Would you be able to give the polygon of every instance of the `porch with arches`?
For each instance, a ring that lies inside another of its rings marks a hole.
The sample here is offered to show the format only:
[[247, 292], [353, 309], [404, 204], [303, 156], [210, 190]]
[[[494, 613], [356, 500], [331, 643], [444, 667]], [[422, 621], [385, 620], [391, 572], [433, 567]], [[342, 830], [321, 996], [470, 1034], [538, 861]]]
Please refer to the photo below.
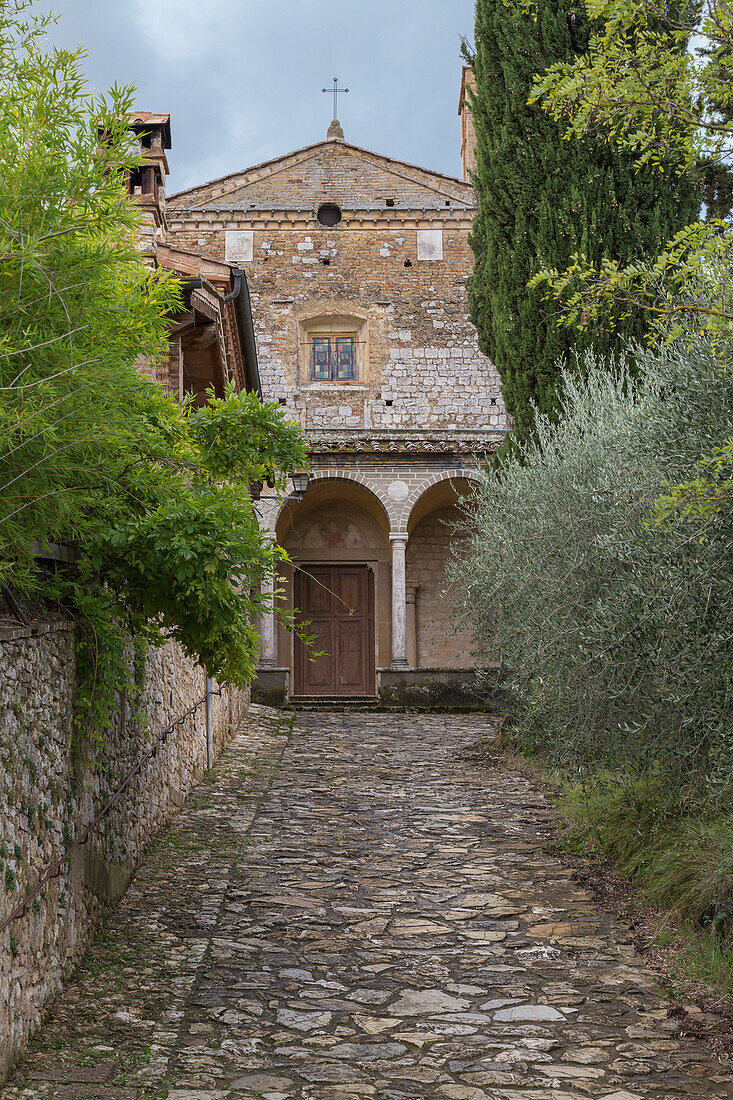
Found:
[[291, 563], [282, 567], [266, 596], [282, 602], [313, 641], [310, 653], [297, 634], [280, 625], [273, 614], [265, 615], [260, 624], [262, 651], [255, 697], [271, 703], [292, 697], [376, 697], [384, 685], [423, 683], [437, 679], [471, 678], [473, 659], [470, 632], [457, 626], [458, 615], [446, 572], [451, 557], [460, 547], [466, 524], [464, 505], [474, 492], [481, 472], [464, 467], [430, 471], [316, 469], [301, 500], [289, 499], [272, 507], [265, 520], [273, 538], [287, 550]]

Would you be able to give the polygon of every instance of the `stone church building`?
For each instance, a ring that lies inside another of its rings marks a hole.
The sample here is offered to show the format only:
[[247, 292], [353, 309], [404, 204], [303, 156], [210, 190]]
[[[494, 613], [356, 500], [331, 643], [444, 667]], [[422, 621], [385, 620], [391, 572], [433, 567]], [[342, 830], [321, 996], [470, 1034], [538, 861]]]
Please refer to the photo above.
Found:
[[167, 246], [194, 261], [230, 265], [247, 273], [263, 398], [280, 402], [305, 431], [311, 456], [308, 489], [281, 502], [264, 493], [258, 505], [265, 526], [293, 560], [280, 581], [280, 598], [299, 612], [322, 655], [310, 660], [301, 641], [268, 617], [261, 623], [262, 645], [258, 697], [272, 701], [290, 696], [383, 696], [406, 699], [465, 688], [473, 663], [470, 636], [455, 627], [456, 614], [446, 583], [446, 564], [460, 537], [461, 499], [471, 492], [485, 457], [500, 445], [507, 426], [497, 371], [478, 349], [476, 332], [468, 317], [466, 283], [473, 262], [468, 240], [477, 201], [467, 177], [473, 154], [473, 132], [464, 107], [465, 73], [460, 106], [464, 179], [455, 178], [362, 149], [346, 141], [339, 122], [333, 120], [325, 140], [172, 196], [167, 203]]

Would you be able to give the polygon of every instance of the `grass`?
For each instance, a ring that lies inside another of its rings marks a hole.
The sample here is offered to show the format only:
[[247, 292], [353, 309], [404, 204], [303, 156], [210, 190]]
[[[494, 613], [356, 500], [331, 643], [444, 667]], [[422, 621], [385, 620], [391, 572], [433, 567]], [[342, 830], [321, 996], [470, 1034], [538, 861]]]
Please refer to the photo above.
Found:
[[658, 935], [656, 941], [660, 947], [670, 946], [673, 950], [667, 955], [666, 964], [673, 992], [678, 992], [682, 998], [688, 986], [704, 986], [728, 996], [733, 996], [733, 946], [728, 942], [723, 942], [715, 932], [684, 923], [675, 929], [661, 931]]
[[668, 816], [660, 811], [657, 793], [652, 787], [606, 777], [594, 782], [572, 783], [567, 780], [560, 789], [558, 807], [570, 824], [570, 838], [590, 855], [595, 851], [613, 860], [622, 874], [643, 886], [650, 902], [674, 909], [685, 918], [701, 924], [733, 922], [733, 815], [709, 812], [682, 816]]
[[723, 993], [733, 995], [733, 814], [702, 810], [702, 805], [676, 816], [662, 810], [663, 793], [648, 782], [643, 785], [618, 776], [605, 775], [579, 782], [555, 774], [557, 804], [568, 825], [557, 847], [582, 855], [611, 859], [618, 871], [638, 888], [645, 902], [676, 914], [677, 920], [660, 931], [660, 947], [675, 945], [669, 963], [673, 977], [696, 984], [702, 982]]
[[[476, 748], [470, 758], [492, 767], [502, 762], [542, 784], [564, 819], [564, 825], [549, 849], [596, 861], [610, 861], [617, 872], [637, 889], [635, 901], [647, 907], [646, 932], [651, 933], [647, 946], [656, 947], [664, 954], [664, 969], [673, 995], [689, 996], [692, 990], [704, 995], [722, 995], [733, 1012], [733, 811], [723, 812], [723, 798], [713, 804], [702, 796], [673, 790], [654, 778], [641, 781], [623, 773], [600, 769], [583, 777], [565, 771], [534, 754], [517, 753], [515, 743], [501, 738]], [[621, 902], [619, 915], [635, 920], [639, 914]]]

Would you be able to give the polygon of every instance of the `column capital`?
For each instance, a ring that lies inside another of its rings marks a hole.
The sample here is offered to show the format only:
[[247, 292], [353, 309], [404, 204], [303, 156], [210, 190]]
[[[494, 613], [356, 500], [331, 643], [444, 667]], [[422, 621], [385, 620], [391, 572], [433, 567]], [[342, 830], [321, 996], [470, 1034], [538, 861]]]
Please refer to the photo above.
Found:
[[409, 536], [407, 532], [403, 533], [390, 533], [389, 538], [391, 543], [397, 543], [401, 542], [405, 544], [409, 541]]

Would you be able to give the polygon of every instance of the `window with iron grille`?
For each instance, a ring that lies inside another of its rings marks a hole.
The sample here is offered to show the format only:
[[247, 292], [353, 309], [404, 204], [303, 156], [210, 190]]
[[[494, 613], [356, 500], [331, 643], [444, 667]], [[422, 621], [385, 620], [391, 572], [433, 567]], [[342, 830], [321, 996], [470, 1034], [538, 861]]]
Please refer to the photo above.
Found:
[[314, 336], [312, 340], [311, 363], [311, 381], [357, 381], [356, 341], [354, 336], [331, 336]]

